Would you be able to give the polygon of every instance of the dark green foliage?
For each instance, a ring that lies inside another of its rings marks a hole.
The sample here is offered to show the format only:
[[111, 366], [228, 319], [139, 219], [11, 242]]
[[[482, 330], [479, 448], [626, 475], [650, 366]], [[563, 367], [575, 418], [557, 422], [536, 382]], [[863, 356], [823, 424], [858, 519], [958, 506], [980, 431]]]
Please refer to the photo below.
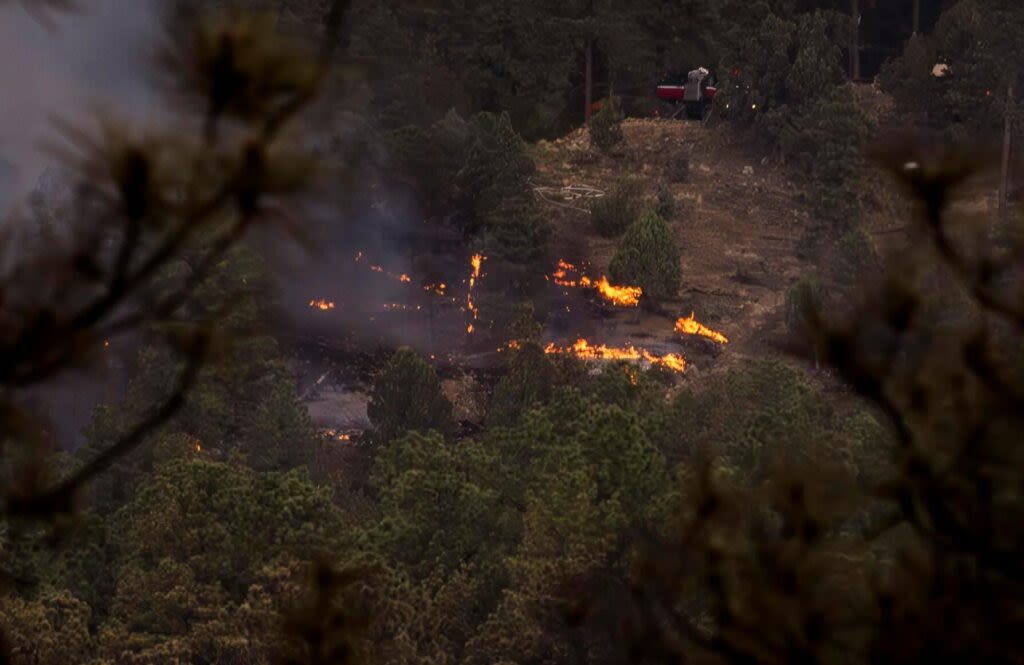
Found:
[[861, 182], [863, 166], [862, 155], [870, 127], [848, 87], [838, 87], [798, 112], [794, 124], [783, 132], [781, 138], [783, 151], [795, 159], [810, 177], [810, 203], [817, 218], [828, 223], [830, 228], [842, 230], [852, 227], [859, 218]]
[[670, 186], [663, 182], [659, 184], [657, 192], [657, 200], [656, 213], [663, 219], [671, 221], [675, 215], [677, 205], [675, 195]]
[[375, 438], [381, 443], [386, 443], [410, 431], [424, 432], [432, 430], [448, 434], [452, 428], [452, 405], [442, 391], [440, 382], [433, 368], [410, 348], [401, 348], [393, 355], [374, 383], [368, 408], [368, 416], [375, 429]]
[[794, 339], [808, 346], [812, 351], [815, 364], [818, 364], [820, 352], [817, 337], [815, 333], [817, 318], [824, 305], [824, 291], [819, 281], [814, 276], [802, 278], [787, 291], [784, 304], [786, 326], [789, 333]]
[[374, 478], [380, 494], [381, 520], [367, 532], [367, 538], [393, 561], [401, 565], [416, 579], [423, 579], [434, 573], [451, 574], [469, 558], [488, 559], [484, 551], [504, 547], [506, 543], [496, 537], [508, 522], [499, 503], [499, 496], [479, 467], [484, 452], [477, 444], [470, 442], [451, 443], [437, 433], [410, 432], [390, 442], [379, 454]]
[[529, 182], [534, 166], [521, 137], [512, 127], [508, 114], [478, 113], [465, 122], [454, 110], [426, 128], [412, 125], [397, 130], [388, 137], [394, 176], [403, 185], [411, 188], [431, 224], [448, 229], [449, 220], [474, 237], [490, 259], [489, 265], [501, 273], [508, 292], [517, 294], [527, 291], [522, 274], [533, 274], [537, 263], [543, 259], [548, 227], [536, 204]]
[[531, 342], [524, 342], [517, 348], [508, 350], [506, 374], [497, 383], [487, 417], [493, 426], [512, 425], [525, 410], [546, 403], [553, 389], [554, 369], [543, 350], [538, 344]]
[[[458, 207], [464, 216], [465, 230], [481, 234], [486, 251], [494, 263], [501, 261], [514, 266], [522, 266], [529, 272], [542, 257], [548, 232], [545, 220], [538, 210], [529, 185], [534, 166], [522, 139], [514, 130], [507, 114], [480, 113], [472, 118], [468, 126], [468, 141], [463, 152], [462, 165], [456, 176], [459, 191]], [[518, 284], [524, 280], [513, 276], [507, 283]]]
[[545, 246], [549, 231], [546, 222], [531, 193], [525, 190], [517, 193], [510, 193], [499, 200], [495, 208], [484, 215], [483, 243], [485, 252], [492, 266], [499, 261], [527, 267], [527, 275], [532, 274], [532, 269], [545, 257]]
[[842, 53], [832, 36], [829, 16], [821, 11], [791, 18], [770, 12], [759, 25], [735, 43], [734, 50], [727, 55], [724, 71], [729, 74], [723, 82], [721, 99], [716, 99], [716, 106], [723, 109], [731, 121], [747, 126], [756, 125], [759, 136], [769, 139], [770, 144], [777, 145], [789, 126], [799, 127], [799, 123], [792, 120], [793, 116], [811, 107], [819, 97], [829, 95], [832, 88], [843, 80]]
[[594, 200], [590, 207], [592, 222], [596, 231], [606, 237], [618, 237], [635, 221], [641, 210], [642, 185], [638, 180], [626, 179], [619, 183], [602, 197]]
[[502, 474], [495, 479], [515, 503], [522, 506], [522, 541], [507, 560], [509, 583], [493, 613], [484, 621], [466, 647], [469, 662], [480, 663], [542, 659], [544, 653], [568, 655], [579, 642], [580, 634], [562, 622], [547, 619], [565, 610], [565, 588], [584, 576], [601, 572], [617, 580], [631, 548], [631, 529], [644, 529], [657, 516], [669, 486], [664, 461], [647, 438], [636, 415], [617, 406], [585, 401], [577, 391], [560, 392], [548, 407], [530, 413], [513, 429], [497, 429], [487, 443], [502, 456]]
[[368, 106], [387, 128], [431, 123], [453, 107], [468, 114], [481, 110], [507, 110], [517, 129], [529, 138], [549, 137], [578, 125], [583, 119], [583, 94], [579, 87], [583, 73], [582, 51], [591, 43], [597, 64], [607, 68], [596, 73], [594, 101], [607, 96], [612, 83], [616, 89], [648, 89], [660, 69], [682, 62], [709, 61], [715, 34], [715, 8], [698, 0], [645, 2], [641, 4], [567, 2], [555, 5], [543, 0], [484, 4], [471, 13], [461, 4], [430, 6], [357, 0], [352, 3], [351, 55], [373, 67], [365, 85], [371, 95]]
[[866, 447], [869, 443], [861, 435], [849, 436], [845, 420], [817, 395], [820, 389], [795, 369], [776, 361], [760, 361], [738, 370], [710, 378], [701, 389], [682, 393], [672, 404], [667, 426], [672, 433], [666, 440], [672, 448], [668, 451], [673, 460], [711, 458], [716, 473], [744, 485], [756, 485], [770, 480], [774, 473], [815, 464], [829, 467], [852, 482], [860, 477], [861, 467], [868, 464]]
[[[217, 358], [207, 364], [177, 414], [156, 433], [170, 436], [181, 434], [222, 456], [233, 455], [246, 460], [255, 469], [282, 470], [307, 464], [311, 459], [315, 436], [305, 408], [299, 403], [294, 377], [275, 339], [259, 330], [265, 307], [259, 296], [269, 288], [261, 262], [251, 251], [239, 249], [228, 256], [197, 289], [183, 309], [196, 320], [219, 315], [226, 342]], [[137, 355], [126, 398], [122, 404], [98, 407], [86, 432], [86, 443], [76, 454], [80, 460], [88, 460], [111, 445], [133, 423], [145, 417], [172, 395], [182, 362], [171, 347], [153, 338]], [[130, 497], [138, 481], [152, 466], [152, 446], [148, 444], [117, 460], [113, 467], [90, 487], [94, 507], [103, 514], [114, 509]], [[170, 288], [177, 276], [170, 273], [160, 286]]]
[[[277, 613], [296, 594], [298, 562], [329, 545], [341, 523], [327, 489], [313, 486], [303, 472], [263, 474], [201, 460], [202, 454], [192, 451], [192, 459], [174, 459], [162, 465], [132, 503], [118, 514], [113, 546], [118, 558], [113, 572], [117, 582], [104, 639], [106, 648], [142, 652], [152, 649], [182, 648], [194, 654], [191, 659], [226, 657], [230, 654], [269, 654], [279, 641], [274, 623]], [[250, 643], [231, 638], [247, 626], [263, 633]], [[121, 630], [132, 634], [131, 642], [124, 642]]]
[[411, 184], [428, 212], [442, 212], [455, 203], [457, 195], [456, 176], [463, 167], [470, 136], [470, 127], [456, 112], [450, 111], [445, 117], [426, 128], [414, 125], [403, 127], [391, 133], [387, 141], [392, 162], [401, 178]]
[[[882, 71], [880, 78], [883, 88], [895, 98], [901, 110], [928, 127], [962, 139], [999, 128], [1005, 115], [1008, 85], [1015, 84], [1019, 91], [1024, 78], [1024, 56], [1019, 47], [1019, 36], [1024, 24], [1024, 8], [1020, 4], [998, 0], [969, 0], [952, 5], [943, 13], [931, 34], [911, 39], [901, 56], [890, 61]], [[931, 70], [936, 63], [950, 66], [950, 75], [943, 77], [934, 77]], [[1018, 92], [1014, 106], [1019, 111], [1022, 97]]]
[[628, 228], [609, 266], [610, 277], [617, 283], [643, 287], [644, 297], [658, 300], [675, 296], [679, 288], [680, 276], [680, 253], [675, 239], [666, 222], [654, 213], [645, 213]]
[[935, 51], [932, 38], [920, 34], [911, 37], [900, 55], [886, 62], [879, 73], [878, 80], [882, 88], [893, 97], [903, 110], [915, 120], [924, 124], [943, 123], [949, 120], [948, 110], [944, 104], [937, 104], [944, 94], [945, 88], [950, 84], [950, 80], [932, 76], [932, 68], [937, 64], [949, 64], [939, 62], [940, 58]]
[[867, 281], [877, 277], [881, 268], [881, 262], [868, 236], [861, 229], [854, 229], [844, 234], [837, 240], [829, 261], [829, 272], [831, 279], [835, 281], [838, 286], [847, 288], [863, 286]]
[[603, 152], [608, 153], [623, 143], [624, 139], [621, 125], [624, 118], [621, 108], [620, 100], [616, 97], [611, 97], [606, 100], [599, 111], [589, 119], [588, 124], [591, 142]]
[[469, 230], [475, 230], [485, 223], [485, 216], [496, 210], [507, 196], [524, 195], [535, 167], [526, 152], [523, 140], [515, 131], [507, 114], [480, 113], [472, 117], [469, 123], [469, 141], [464, 154], [462, 166], [457, 175], [457, 181], [460, 192], [461, 208], [468, 215]]

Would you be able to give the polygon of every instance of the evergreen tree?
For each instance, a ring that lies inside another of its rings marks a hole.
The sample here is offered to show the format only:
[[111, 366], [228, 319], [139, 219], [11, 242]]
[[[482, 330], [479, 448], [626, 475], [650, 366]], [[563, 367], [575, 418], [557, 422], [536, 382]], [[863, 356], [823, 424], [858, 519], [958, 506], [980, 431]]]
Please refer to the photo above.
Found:
[[785, 322], [790, 335], [795, 339], [811, 347], [816, 368], [818, 366], [821, 352], [815, 331], [816, 327], [816, 316], [820, 312], [824, 302], [824, 291], [818, 279], [812, 276], [802, 278], [786, 292], [785, 301]]
[[[906, 111], [923, 115], [931, 127], [956, 133], [1000, 130], [1008, 111], [1012, 115], [1020, 112], [1022, 97], [1019, 93], [1008, 99], [1011, 87], [1019, 91], [1024, 81], [1024, 57], [1019, 48], [1019, 36], [1024, 28], [1024, 7], [1011, 0], [965, 0], [949, 7], [941, 16], [932, 34], [912, 39], [901, 56], [886, 65], [881, 77], [884, 86]], [[949, 66], [948, 75], [936, 77], [931, 69], [937, 64]]]
[[654, 301], [673, 297], [678, 291], [680, 279], [680, 253], [674, 237], [668, 225], [654, 213], [649, 212], [644, 214], [627, 229], [609, 266], [610, 277], [617, 283], [641, 286], [644, 296]]
[[432, 429], [446, 435], [453, 430], [452, 405], [442, 390], [440, 382], [433, 368], [410, 348], [402, 348], [395, 353], [374, 382], [368, 407], [368, 414], [378, 442], [386, 443], [410, 431], [426, 432]]
[[519, 347], [508, 351], [507, 372], [497, 383], [488, 413], [488, 420], [491, 425], [499, 426], [513, 424], [523, 412], [530, 408], [544, 404], [550, 398], [554, 376], [554, 369], [540, 346], [533, 342], [522, 342]]
[[638, 180], [630, 179], [624, 179], [603, 196], [594, 200], [590, 207], [592, 224], [597, 232], [606, 237], [618, 237], [631, 226], [641, 212], [642, 196], [642, 189], [641, 184]]
[[[275, 339], [261, 330], [267, 315], [263, 294], [269, 290], [261, 260], [250, 250], [237, 250], [218, 266], [183, 307], [184, 314], [200, 320], [211, 316], [221, 318], [221, 331], [231, 339], [215, 362], [208, 364], [178, 414], [161, 428], [161, 433], [183, 433], [209, 450], [222, 454], [239, 453], [258, 469], [284, 469], [306, 464], [311, 460], [314, 435], [308, 416], [298, 399], [294, 377]], [[78, 455], [85, 460], [114, 441], [130, 423], [146, 416], [174, 390], [173, 380], [182, 364], [169, 346], [153, 341], [140, 349], [125, 401], [116, 408], [100, 407], [87, 431], [87, 442]], [[130, 456], [118, 461], [113, 470], [96, 484], [96, 498], [101, 504], [126, 498], [140, 471], [151, 467], [151, 446], [144, 446]], [[187, 277], [187, 268], [182, 265], [166, 276], [162, 287], [171, 289], [176, 281]]]

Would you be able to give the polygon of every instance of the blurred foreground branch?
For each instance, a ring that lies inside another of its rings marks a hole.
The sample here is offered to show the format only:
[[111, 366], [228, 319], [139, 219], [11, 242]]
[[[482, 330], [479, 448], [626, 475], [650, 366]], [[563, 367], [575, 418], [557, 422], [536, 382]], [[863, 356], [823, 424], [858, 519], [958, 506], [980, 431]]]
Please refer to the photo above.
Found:
[[[209, 322], [191, 323], [179, 314], [182, 305], [247, 231], [255, 225], [278, 225], [288, 221], [284, 208], [296, 204], [312, 174], [312, 162], [287, 139], [286, 130], [317, 95], [324, 82], [346, 3], [338, 2], [329, 17], [323, 50], [309, 55], [281, 38], [272, 19], [236, 13], [211, 14], [190, 3], [177, 3], [168, 16], [168, 34], [160, 58], [179, 123], [157, 133], [132, 131], [119, 119], [101, 118], [96, 131], [61, 122], [64, 143], [54, 150], [71, 171], [75, 184], [73, 212], [59, 221], [69, 240], [22, 253], [0, 279], [0, 407], [4, 463], [10, 468], [15, 458], [28, 461], [7, 470], [15, 485], [3, 488], [2, 511], [10, 516], [45, 518], [70, 510], [75, 491], [141, 442], [180, 408], [204, 361], [214, 355], [220, 341]], [[111, 446], [71, 475], [53, 484], [44, 468], [47, 451], [38, 422], [25, 405], [25, 391], [46, 385], [69, 371], [92, 368], [112, 337], [143, 330], [163, 334], [185, 360], [173, 394]], [[186, 277], [167, 282], [165, 274], [174, 263], [186, 257], [189, 269]], [[15, 246], [14, 224], [6, 226], [4, 246]], [[46, 7], [69, 9], [73, 3], [47, 1]]]
[[991, 164], [976, 152], [905, 136], [885, 141], [873, 156], [906, 186], [923, 211], [914, 228], [918, 242], [900, 254], [900, 262], [871, 284], [864, 284], [859, 306], [844, 314], [814, 309], [808, 314], [812, 345], [824, 351], [824, 358], [890, 427], [894, 446], [874, 476], [850, 483], [825, 440], [809, 464], [786, 462], [762, 487], [740, 488], [709, 464], [687, 481], [678, 530], [652, 544], [638, 571], [637, 582], [616, 613], [632, 662], [827, 663], [912, 663], [963, 660], [997, 663], [1020, 662], [1024, 572], [1018, 553], [1024, 546], [1024, 361], [1024, 262], [1021, 247], [992, 242], [987, 225], [973, 227], [954, 217], [949, 207], [959, 187]]

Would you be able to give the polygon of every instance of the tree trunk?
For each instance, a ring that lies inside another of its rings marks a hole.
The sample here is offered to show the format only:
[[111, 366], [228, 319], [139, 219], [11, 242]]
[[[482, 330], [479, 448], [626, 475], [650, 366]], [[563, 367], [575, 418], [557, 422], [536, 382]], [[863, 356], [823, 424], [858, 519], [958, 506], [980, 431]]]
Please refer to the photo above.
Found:
[[593, 101], [593, 92], [592, 88], [593, 82], [593, 40], [589, 39], [586, 44], [585, 61], [585, 109], [584, 118], [585, 122], [589, 120], [591, 113], [591, 108]]
[[920, 0], [913, 0], [913, 10], [912, 35], [917, 35], [919, 31], [920, 27]]
[[1011, 146], [1013, 98], [1014, 94], [1012, 81], [1008, 86], [1004, 114], [1004, 132], [999, 187], [998, 220], [1002, 228], [1006, 226], [1008, 207], [1007, 203], [1008, 193], [1009, 167]]
[[860, 79], [859, 33], [859, 24], [860, 20], [859, 7], [859, 0], [851, 0], [851, 32], [850, 55], [850, 76], [852, 80]]

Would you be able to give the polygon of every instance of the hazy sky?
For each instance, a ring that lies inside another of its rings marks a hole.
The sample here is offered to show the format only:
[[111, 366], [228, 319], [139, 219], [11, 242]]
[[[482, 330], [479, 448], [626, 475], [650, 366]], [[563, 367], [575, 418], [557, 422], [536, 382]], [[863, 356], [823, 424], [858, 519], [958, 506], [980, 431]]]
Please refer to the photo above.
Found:
[[97, 107], [118, 108], [134, 118], [144, 120], [148, 110], [156, 109], [150, 86], [154, 38], [159, 35], [156, 9], [160, 0], [82, 0], [82, 11], [55, 16], [53, 25], [45, 25], [24, 10], [17, 1], [0, 5], [0, 158], [14, 164], [16, 176], [15, 190], [23, 193], [29, 189], [50, 159], [39, 147], [40, 140], [54, 136], [51, 116], [80, 120]]

